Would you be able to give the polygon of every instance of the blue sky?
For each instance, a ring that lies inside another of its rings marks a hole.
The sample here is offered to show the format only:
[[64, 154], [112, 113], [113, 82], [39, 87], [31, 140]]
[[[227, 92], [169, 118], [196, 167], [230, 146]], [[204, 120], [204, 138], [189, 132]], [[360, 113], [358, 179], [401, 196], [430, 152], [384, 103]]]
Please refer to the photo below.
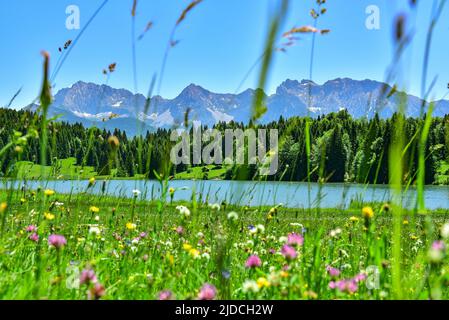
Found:
[[[247, 71], [261, 54], [270, 15], [276, 0], [205, 0], [190, 13], [177, 31], [175, 38], [181, 42], [170, 52], [161, 92], [162, 97], [171, 98], [192, 82], [215, 92], [234, 92]], [[81, 28], [103, 0], [16, 0], [0, 2], [0, 105], [6, 105], [17, 90], [23, 86], [22, 92], [12, 106], [18, 108], [30, 103], [38, 94], [42, 75], [41, 49], [49, 51], [52, 58], [51, 65], [55, 65], [59, 54], [58, 49], [66, 40], [75, 38], [80, 30], [66, 30], [66, 6], [74, 4], [80, 8]], [[387, 68], [392, 58], [392, 27], [394, 18], [398, 12], [406, 12], [408, 0], [327, 0], [328, 13], [320, 19], [318, 27], [332, 29], [331, 33], [317, 38], [313, 79], [317, 84], [339, 77], [350, 77], [356, 79], [384, 80]], [[131, 12], [132, 0], [110, 0], [86, 31], [71, 53], [55, 81], [55, 90], [69, 86], [79, 80], [101, 83], [106, 82], [101, 70], [116, 61], [117, 69], [109, 81], [109, 85], [134, 91], [132, 67], [131, 32]], [[136, 19], [136, 34], [140, 34], [149, 20], [154, 21], [154, 26], [137, 45], [138, 92], [146, 93], [154, 73], [159, 73], [166, 44], [171, 30], [180, 13], [191, 0], [139, 0]], [[404, 81], [400, 84], [411, 93], [419, 96], [424, 46], [433, 0], [420, 0], [417, 15], [408, 17], [414, 31], [413, 44], [407, 52], [402, 67]], [[289, 49], [288, 53], [277, 53], [274, 62], [267, 89], [270, 94], [287, 78], [300, 80], [308, 78], [311, 36], [303, 36], [296, 46]], [[449, 51], [449, 5], [447, 5], [435, 30], [429, 72], [429, 82], [435, 76], [439, 77], [431, 97], [439, 99], [446, 93], [449, 80], [449, 64], [447, 60]], [[291, 0], [291, 6], [283, 31], [295, 26], [307, 25], [313, 23], [308, 13], [315, 0]], [[380, 30], [368, 30], [365, 26], [366, 15], [365, 10], [368, 5], [377, 5], [380, 10]], [[241, 90], [256, 86], [258, 73], [256, 69], [244, 84]]]

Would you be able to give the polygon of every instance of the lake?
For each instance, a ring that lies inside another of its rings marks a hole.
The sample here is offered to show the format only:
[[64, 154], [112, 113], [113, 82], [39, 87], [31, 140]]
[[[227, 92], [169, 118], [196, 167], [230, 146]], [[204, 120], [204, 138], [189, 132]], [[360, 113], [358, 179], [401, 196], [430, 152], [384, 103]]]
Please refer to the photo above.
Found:
[[[261, 205], [272, 206], [282, 203], [285, 207], [298, 208], [309, 208], [309, 197], [308, 184], [303, 182], [266, 182], [244, 181], [229, 181], [175, 180], [169, 182], [169, 186], [176, 189], [174, 200], [191, 200], [193, 189], [200, 200], [215, 203], [225, 202], [240, 205], [257, 206]], [[326, 184], [320, 189], [318, 184], [312, 183], [310, 187], [310, 205], [314, 207], [319, 206], [323, 208], [345, 208], [354, 200], [386, 202], [390, 199], [390, 190], [388, 186], [380, 185], [340, 184]], [[89, 191], [91, 193], [118, 196], [132, 197], [134, 188], [140, 190], [142, 198], [150, 200], [159, 198], [161, 189], [158, 181], [150, 180], [113, 180], [103, 181], [99, 180]], [[10, 187], [13, 182], [16, 189], [24, 186], [29, 189], [36, 189], [40, 187], [53, 189], [60, 193], [77, 193], [86, 191], [88, 182], [80, 180], [51, 180], [47, 181], [2, 181], [2, 188]], [[444, 186], [426, 186], [425, 195], [425, 201], [427, 209], [449, 209], [449, 188]], [[413, 208], [416, 201], [416, 189], [412, 188], [403, 194], [404, 207]]]

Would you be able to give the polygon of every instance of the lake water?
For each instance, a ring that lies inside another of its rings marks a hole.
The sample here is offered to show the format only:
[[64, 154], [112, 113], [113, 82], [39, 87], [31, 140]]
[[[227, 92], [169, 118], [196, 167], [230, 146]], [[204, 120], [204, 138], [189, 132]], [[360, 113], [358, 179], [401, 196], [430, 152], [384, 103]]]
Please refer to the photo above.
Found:
[[[174, 200], [191, 200], [193, 190], [199, 199], [211, 203], [219, 203], [224, 202], [241, 205], [256, 206], [262, 205], [271, 206], [281, 203], [285, 206], [293, 208], [309, 208], [309, 199], [308, 184], [300, 182], [264, 182], [242, 181], [209, 181], [175, 180], [169, 182], [169, 186], [176, 189]], [[310, 203], [312, 207], [319, 206], [325, 208], [347, 207], [352, 200], [374, 201], [385, 202], [390, 200], [390, 191], [388, 186], [379, 185], [337, 184], [326, 184], [320, 189], [319, 185], [312, 183], [310, 189]], [[141, 191], [141, 197], [149, 200], [159, 198], [161, 189], [158, 181], [130, 180], [109, 180], [107, 181], [97, 181], [93, 188], [88, 189], [90, 193], [118, 196], [132, 197], [134, 188]], [[73, 193], [86, 192], [88, 181], [73, 181], [51, 180], [47, 181], [8, 182], [3, 181], [2, 188], [10, 187], [11, 183], [15, 184], [15, 188], [25, 187], [33, 190], [40, 187], [53, 189], [60, 193]], [[425, 201], [427, 209], [436, 209], [440, 208], [449, 209], [449, 187], [433, 186], [426, 186], [425, 193]], [[409, 208], [414, 207], [416, 200], [416, 189], [412, 188], [403, 194], [403, 205]]]

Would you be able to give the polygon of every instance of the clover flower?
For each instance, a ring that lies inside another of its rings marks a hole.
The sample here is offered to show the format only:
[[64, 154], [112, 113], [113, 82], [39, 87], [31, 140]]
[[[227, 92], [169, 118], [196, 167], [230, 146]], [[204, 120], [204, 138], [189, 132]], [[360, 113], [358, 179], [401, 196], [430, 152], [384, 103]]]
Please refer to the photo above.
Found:
[[49, 244], [57, 249], [59, 249], [66, 245], [67, 243], [66, 239], [64, 236], [55, 234], [53, 234], [48, 237], [48, 242]]
[[282, 255], [288, 260], [293, 260], [297, 257], [297, 253], [295, 249], [293, 247], [288, 245], [284, 245], [281, 250]]
[[91, 283], [97, 283], [97, 278], [94, 271], [91, 269], [85, 269], [81, 272], [80, 279], [80, 284], [84, 284], [88, 285]]
[[160, 300], [172, 300], [173, 296], [173, 293], [169, 290], [164, 290], [160, 292], [159, 291], [158, 298]]
[[251, 257], [250, 255], [246, 261], [245, 266], [247, 268], [253, 268], [260, 267], [262, 263], [261, 259], [256, 255], [251, 255]]
[[302, 246], [304, 242], [304, 238], [301, 234], [295, 233], [289, 233], [287, 237], [287, 244], [293, 246]]
[[341, 271], [339, 269], [329, 266], [326, 267], [326, 271], [327, 271], [329, 276], [333, 278], [338, 277], [340, 275]]
[[217, 292], [217, 291], [216, 287], [210, 284], [207, 283], [202, 286], [198, 295], [198, 299], [201, 300], [211, 300], [215, 299]]
[[30, 225], [28, 226], [27, 226], [25, 230], [27, 231], [25, 232], [35, 232], [37, 231], [37, 227], [34, 225]]
[[99, 283], [95, 283], [95, 284], [88, 292], [88, 299], [91, 300], [95, 299], [96, 300], [100, 299], [101, 297], [105, 295], [105, 290], [104, 286]]

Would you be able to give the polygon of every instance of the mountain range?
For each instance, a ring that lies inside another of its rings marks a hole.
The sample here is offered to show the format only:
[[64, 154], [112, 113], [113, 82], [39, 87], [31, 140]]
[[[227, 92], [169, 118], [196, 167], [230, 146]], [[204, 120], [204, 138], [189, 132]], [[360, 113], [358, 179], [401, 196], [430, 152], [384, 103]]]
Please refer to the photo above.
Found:
[[[88, 126], [95, 126], [112, 130], [116, 128], [124, 130], [131, 135], [135, 135], [139, 129], [145, 131], [160, 128], [170, 128], [183, 123], [186, 111], [189, 110], [189, 119], [196, 125], [201, 124], [211, 126], [216, 123], [234, 121], [247, 123], [250, 118], [252, 103], [256, 90], [248, 89], [238, 94], [230, 94], [214, 93], [194, 84], [189, 85], [175, 98], [169, 100], [157, 95], [152, 98], [149, 110], [145, 111], [146, 97], [141, 94], [135, 94], [125, 89], [115, 89], [109, 86], [78, 81], [69, 88], [62, 89], [57, 92], [49, 109], [49, 116], [58, 116], [60, 120], [72, 123], [78, 122]], [[268, 110], [260, 120], [263, 123], [278, 120], [281, 115], [285, 118], [309, 115], [313, 117], [346, 109], [355, 118], [372, 117], [377, 111], [381, 117], [390, 117], [397, 109], [399, 95], [393, 88], [381, 82], [370, 80], [355, 80], [347, 78], [340, 78], [328, 81], [321, 85], [309, 80], [296, 81], [288, 79], [278, 86], [274, 94], [265, 95], [265, 102]], [[407, 116], [419, 116], [422, 100], [412, 95], [407, 95]], [[436, 101], [434, 116], [443, 116], [449, 113], [449, 100]], [[24, 108], [35, 111], [38, 105], [32, 104]]]

